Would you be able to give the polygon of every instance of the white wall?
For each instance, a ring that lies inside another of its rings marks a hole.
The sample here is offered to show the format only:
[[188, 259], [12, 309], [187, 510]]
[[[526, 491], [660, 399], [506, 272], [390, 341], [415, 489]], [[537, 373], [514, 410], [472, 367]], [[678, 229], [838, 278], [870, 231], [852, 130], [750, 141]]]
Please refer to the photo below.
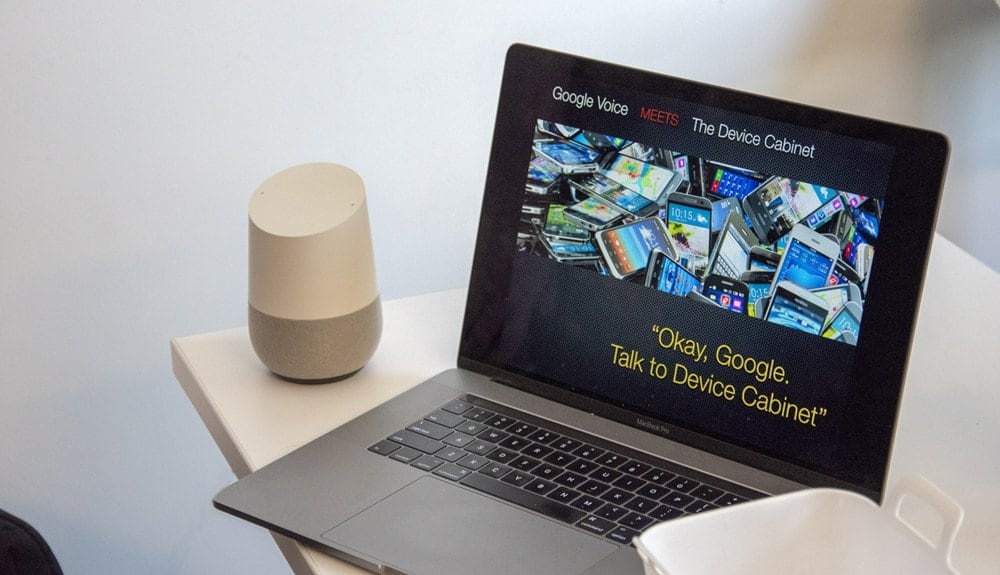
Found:
[[[512, 41], [523, 41], [658, 71], [942, 130], [953, 140], [953, 164], [938, 228], [995, 268], [1000, 267], [995, 216], [1000, 204], [991, 183], [1000, 173], [1000, 121], [994, 109], [1000, 89], [1000, 10], [989, 0], [889, 0], [876, 9], [867, 1], [650, 2], [364, 3], [333, 2], [273, 3], [59, 3], [10, 1], [0, 4], [0, 433], [0, 506], [30, 520], [47, 536], [68, 573], [273, 573], [288, 570], [266, 533], [211, 509], [209, 498], [233, 476], [169, 371], [169, 338], [245, 324], [246, 203], [257, 184], [281, 168], [308, 160], [334, 160], [354, 167], [367, 181], [380, 285], [387, 299], [466, 283], [504, 52]], [[434, 118], [434, 129], [415, 127], [413, 117]], [[458, 147], [470, 161], [450, 161]]]

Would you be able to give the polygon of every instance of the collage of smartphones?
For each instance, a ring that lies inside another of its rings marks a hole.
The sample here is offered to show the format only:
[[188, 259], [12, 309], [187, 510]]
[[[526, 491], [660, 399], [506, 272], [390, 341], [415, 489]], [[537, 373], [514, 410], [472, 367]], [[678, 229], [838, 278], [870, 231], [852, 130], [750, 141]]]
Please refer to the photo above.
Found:
[[882, 201], [781, 176], [753, 171], [703, 158], [538, 119], [528, 168], [517, 249], [576, 266], [758, 319], [856, 346], [883, 206]]

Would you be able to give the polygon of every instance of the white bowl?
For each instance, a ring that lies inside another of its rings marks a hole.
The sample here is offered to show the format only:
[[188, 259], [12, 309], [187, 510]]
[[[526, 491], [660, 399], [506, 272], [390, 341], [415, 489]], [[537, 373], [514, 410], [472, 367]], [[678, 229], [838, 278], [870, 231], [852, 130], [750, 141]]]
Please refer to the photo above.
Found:
[[[956, 573], [951, 564], [952, 547], [964, 514], [960, 506], [923, 477], [909, 476], [900, 481], [883, 507], [856, 493], [837, 489], [811, 489], [754, 501], [658, 524], [648, 529], [633, 541], [644, 563], [646, 575], [795, 574], [824, 575], [860, 575], [894, 573], [912, 575]], [[914, 497], [938, 514], [940, 528], [930, 535], [923, 534], [900, 514], [903, 503]]]

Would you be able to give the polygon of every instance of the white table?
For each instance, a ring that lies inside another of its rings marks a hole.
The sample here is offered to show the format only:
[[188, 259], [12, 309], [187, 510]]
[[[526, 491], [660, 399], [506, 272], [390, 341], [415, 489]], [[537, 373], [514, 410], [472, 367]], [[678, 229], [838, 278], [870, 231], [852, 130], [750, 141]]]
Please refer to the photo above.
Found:
[[[995, 574], [1000, 566], [1000, 386], [1000, 341], [995, 324], [1000, 317], [1000, 276], [943, 238], [936, 236], [910, 364], [889, 479], [890, 488], [903, 474], [921, 473], [958, 500], [966, 508], [966, 518], [955, 547], [955, 564], [963, 574]], [[241, 477], [442, 370], [455, 366], [465, 293], [462, 289], [384, 302], [384, 329], [379, 349], [367, 367], [350, 379], [333, 384], [309, 386], [287, 383], [269, 374], [252, 352], [246, 327], [180, 338], [172, 342], [173, 370], [237, 477]], [[362, 573], [357, 568], [276, 534], [275, 540], [296, 574]]]

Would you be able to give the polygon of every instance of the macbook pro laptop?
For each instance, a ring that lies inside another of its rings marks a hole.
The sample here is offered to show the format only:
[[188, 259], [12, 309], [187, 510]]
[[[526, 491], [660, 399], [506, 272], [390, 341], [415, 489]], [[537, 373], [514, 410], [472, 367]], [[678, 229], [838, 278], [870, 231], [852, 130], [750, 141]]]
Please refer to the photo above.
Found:
[[853, 490], [878, 501], [882, 496], [919, 297], [946, 164], [947, 143], [942, 135], [516, 44], [507, 53], [457, 365], [225, 488], [213, 501], [217, 507], [373, 571], [396, 573], [641, 573], [632, 538], [651, 524], [804, 487], [829, 486]]

